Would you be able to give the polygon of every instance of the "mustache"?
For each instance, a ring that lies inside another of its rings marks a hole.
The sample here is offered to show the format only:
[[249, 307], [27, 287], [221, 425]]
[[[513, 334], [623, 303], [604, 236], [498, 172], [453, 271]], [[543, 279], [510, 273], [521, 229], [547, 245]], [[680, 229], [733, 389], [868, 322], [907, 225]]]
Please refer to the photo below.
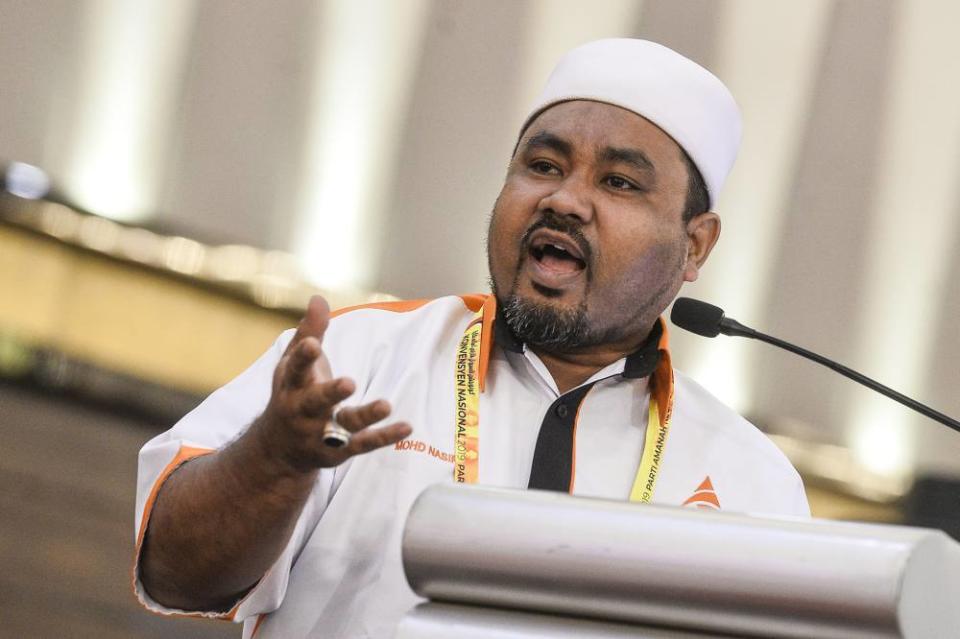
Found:
[[576, 244], [579, 249], [588, 268], [592, 265], [593, 253], [591, 245], [581, 231], [581, 225], [567, 217], [559, 215], [551, 211], [546, 211], [542, 217], [527, 229], [521, 239], [522, 249], [529, 250], [531, 236], [539, 229], [547, 229], [564, 234]]

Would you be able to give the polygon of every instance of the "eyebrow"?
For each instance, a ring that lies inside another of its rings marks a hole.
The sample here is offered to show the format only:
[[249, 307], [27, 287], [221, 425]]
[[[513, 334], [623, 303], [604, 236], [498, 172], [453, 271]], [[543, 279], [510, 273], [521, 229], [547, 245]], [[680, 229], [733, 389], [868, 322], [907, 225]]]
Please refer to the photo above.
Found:
[[598, 158], [601, 162], [612, 163], [620, 162], [628, 164], [634, 167], [637, 171], [655, 173], [656, 171], [654, 164], [645, 153], [637, 149], [609, 147], [607, 147], [598, 152]]
[[554, 134], [545, 131], [541, 131], [528, 138], [524, 145], [524, 150], [539, 148], [548, 148], [569, 157], [573, 152], [572, 144], [566, 140]]

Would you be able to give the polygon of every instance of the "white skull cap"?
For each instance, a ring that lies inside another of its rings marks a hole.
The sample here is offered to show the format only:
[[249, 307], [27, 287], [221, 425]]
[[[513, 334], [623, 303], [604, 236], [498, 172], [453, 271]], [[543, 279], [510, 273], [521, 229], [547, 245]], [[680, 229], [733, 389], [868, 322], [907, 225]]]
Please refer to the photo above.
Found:
[[611, 104], [637, 113], [659, 127], [683, 148], [700, 171], [706, 185], [711, 208], [715, 206], [721, 189], [737, 155], [742, 129], [739, 109], [731, 93], [721, 81], [703, 67], [663, 45], [639, 39], [616, 38], [594, 41], [577, 47], [565, 54], [551, 74], [542, 92], [535, 101], [521, 130], [521, 136], [532, 121], [546, 109], [559, 103], [574, 100], [589, 100]]

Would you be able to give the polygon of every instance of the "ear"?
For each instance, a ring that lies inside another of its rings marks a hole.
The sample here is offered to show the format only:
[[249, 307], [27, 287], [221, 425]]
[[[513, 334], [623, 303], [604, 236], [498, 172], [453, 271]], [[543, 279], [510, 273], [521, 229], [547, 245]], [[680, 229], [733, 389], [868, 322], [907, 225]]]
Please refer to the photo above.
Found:
[[694, 217], [686, 224], [687, 244], [687, 253], [684, 268], [684, 281], [693, 282], [698, 278], [700, 269], [707, 259], [718, 239], [721, 228], [720, 217], [714, 212], [704, 212]]

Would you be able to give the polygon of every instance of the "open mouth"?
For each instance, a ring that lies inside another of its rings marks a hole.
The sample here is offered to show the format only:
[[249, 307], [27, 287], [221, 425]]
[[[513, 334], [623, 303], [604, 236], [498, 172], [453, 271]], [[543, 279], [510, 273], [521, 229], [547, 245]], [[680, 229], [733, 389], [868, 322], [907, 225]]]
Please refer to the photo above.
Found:
[[547, 269], [560, 273], [571, 273], [581, 271], [586, 268], [586, 264], [580, 251], [577, 247], [568, 241], [556, 238], [541, 235], [540, 237], [535, 236], [530, 244], [529, 253], [540, 265]]

